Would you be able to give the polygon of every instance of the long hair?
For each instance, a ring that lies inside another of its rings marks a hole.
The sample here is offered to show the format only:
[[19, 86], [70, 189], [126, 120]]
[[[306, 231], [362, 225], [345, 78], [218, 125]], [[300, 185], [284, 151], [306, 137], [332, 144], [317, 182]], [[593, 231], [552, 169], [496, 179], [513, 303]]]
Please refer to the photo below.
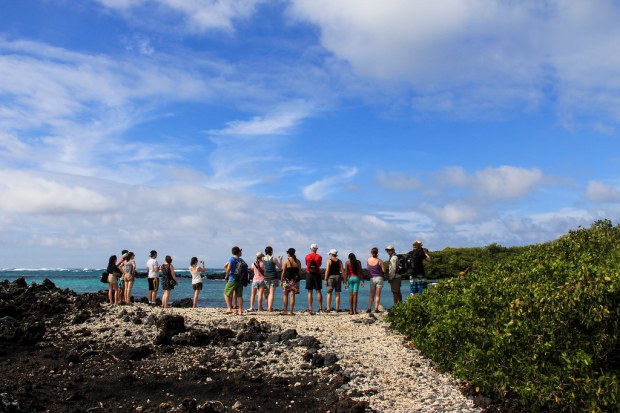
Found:
[[190, 262], [190, 266], [192, 267], [198, 264], [198, 258], [196, 257], [192, 257]]
[[109, 257], [108, 267], [116, 265], [117, 257], [116, 255], [113, 255]]
[[360, 273], [360, 264], [356, 257], [354, 253], [349, 253], [348, 257], [352, 271], [352, 273], [356, 275]]

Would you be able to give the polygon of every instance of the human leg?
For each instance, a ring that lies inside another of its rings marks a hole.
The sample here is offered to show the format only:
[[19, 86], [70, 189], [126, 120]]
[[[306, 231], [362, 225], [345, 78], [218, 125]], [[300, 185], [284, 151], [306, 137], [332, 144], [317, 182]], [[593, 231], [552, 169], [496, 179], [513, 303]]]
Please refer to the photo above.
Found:
[[257, 305], [258, 307], [258, 311], [264, 311], [263, 302], [263, 298], [265, 290], [265, 288], [264, 286], [260, 286], [258, 290], [258, 301]]
[[129, 281], [126, 281], [125, 290], [125, 301], [127, 304], [131, 303], [131, 292], [133, 285], [133, 280]]
[[289, 299], [290, 303], [290, 314], [292, 315], [294, 314], [295, 298], [296, 292], [294, 289], [290, 289], [289, 291], [290, 297]]
[[193, 308], [196, 308], [197, 306], [198, 298], [200, 290], [194, 290], [193, 304]]
[[251, 291], [250, 304], [249, 311], [252, 311], [254, 307], [255, 297], [256, 299], [257, 287], [256, 289], [253, 285]]

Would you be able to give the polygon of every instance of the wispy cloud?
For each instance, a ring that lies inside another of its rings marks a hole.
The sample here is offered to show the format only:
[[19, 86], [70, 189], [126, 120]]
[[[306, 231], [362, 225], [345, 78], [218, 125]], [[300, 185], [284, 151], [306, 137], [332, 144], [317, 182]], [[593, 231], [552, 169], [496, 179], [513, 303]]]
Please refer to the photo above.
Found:
[[197, 1], [175, 0], [96, 0], [103, 6], [109, 10], [120, 13], [129, 20], [138, 15], [143, 17], [151, 15], [153, 19], [166, 17], [167, 22], [172, 18], [178, 18], [176, 27], [188, 32], [201, 33], [210, 30], [233, 31], [233, 20], [246, 18], [252, 15], [257, 5], [265, 0], [205, 0]]
[[291, 102], [286, 104], [282, 105], [283, 109], [275, 109], [273, 112], [263, 116], [256, 116], [247, 121], [239, 121], [239, 120], [228, 122], [226, 127], [222, 129], [208, 131], [209, 134], [214, 135], [247, 136], [276, 135], [287, 134], [309, 115], [312, 111], [307, 103], [301, 102]]
[[312, 201], [317, 201], [323, 199], [340, 190], [341, 190], [343, 184], [355, 176], [358, 172], [358, 168], [352, 167], [342, 167], [342, 173], [324, 178], [304, 187], [302, 191], [305, 199]]

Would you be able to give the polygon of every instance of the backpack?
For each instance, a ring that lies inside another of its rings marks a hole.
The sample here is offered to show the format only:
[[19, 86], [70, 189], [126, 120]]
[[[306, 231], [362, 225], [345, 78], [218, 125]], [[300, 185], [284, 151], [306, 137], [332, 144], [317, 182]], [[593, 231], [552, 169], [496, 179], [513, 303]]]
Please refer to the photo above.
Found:
[[308, 269], [310, 272], [318, 272], [319, 270], [318, 266], [314, 259], [311, 259], [309, 264]]
[[234, 273], [236, 281], [240, 284], [245, 287], [249, 284], [249, 276], [248, 265], [243, 259], [239, 258], [236, 260], [236, 264]]
[[398, 255], [396, 255], [397, 259], [396, 272], [396, 274], [401, 275], [403, 275], [407, 273], [408, 265], [407, 266], [408, 262], [407, 259]]

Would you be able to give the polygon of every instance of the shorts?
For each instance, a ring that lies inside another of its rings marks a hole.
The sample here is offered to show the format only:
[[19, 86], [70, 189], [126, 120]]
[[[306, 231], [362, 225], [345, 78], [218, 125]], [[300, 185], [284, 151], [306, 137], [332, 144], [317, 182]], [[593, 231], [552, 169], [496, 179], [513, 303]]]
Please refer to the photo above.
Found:
[[306, 273], [306, 289], [309, 290], [314, 290], [321, 291], [322, 287], [322, 278], [320, 273]]
[[376, 288], [382, 289], [384, 285], [384, 281], [383, 277], [372, 277], [370, 281], [370, 287], [371, 289]]
[[108, 274], [107, 282], [111, 284], [116, 284], [118, 283], [118, 279], [116, 275], [117, 274]]
[[242, 285], [236, 281], [228, 281], [225, 287], [224, 294], [227, 297], [231, 297], [234, 291], [236, 293], [237, 299], [241, 297], [243, 293], [243, 285]]
[[264, 281], [255, 281], [257, 282], [253, 282], [251, 288], [254, 289], [267, 288], [266, 286], [266, 282]]
[[342, 280], [341, 276], [337, 275], [338, 276], [329, 276], [328, 280], [327, 281], [327, 292], [330, 293], [335, 290], [336, 294], [341, 292], [342, 284]]
[[299, 282], [295, 282], [295, 280], [286, 280], [286, 278], [282, 284], [283, 291], [286, 293], [286, 292], [295, 291], [298, 295], [300, 290], [299, 286]]
[[123, 281], [128, 282], [133, 282], [135, 278], [132, 274], [124, 274], [123, 277]]
[[193, 290], [196, 291], [201, 291], [203, 288], [203, 283], [201, 282], [197, 282], [199, 283], [192, 284]]
[[402, 277], [398, 276], [400, 277], [396, 277], [390, 281], [389, 281], [391, 288], [391, 292], [394, 293], [400, 293], [401, 291], [401, 289]]
[[149, 278], [147, 279], [148, 283], [148, 290], [151, 291], [157, 291], [159, 286], [159, 278]]
[[279, 280], [266, 280], [264, 281], [265, 285], [265, 288], [269, 289], [272, 288], [276, 288], [278, 287], [280, 283]]
[[349, 276], [347, 280], [347, 285], [350, 293], [358, 293], [361, 282], [360, 277], [356, 276]]

